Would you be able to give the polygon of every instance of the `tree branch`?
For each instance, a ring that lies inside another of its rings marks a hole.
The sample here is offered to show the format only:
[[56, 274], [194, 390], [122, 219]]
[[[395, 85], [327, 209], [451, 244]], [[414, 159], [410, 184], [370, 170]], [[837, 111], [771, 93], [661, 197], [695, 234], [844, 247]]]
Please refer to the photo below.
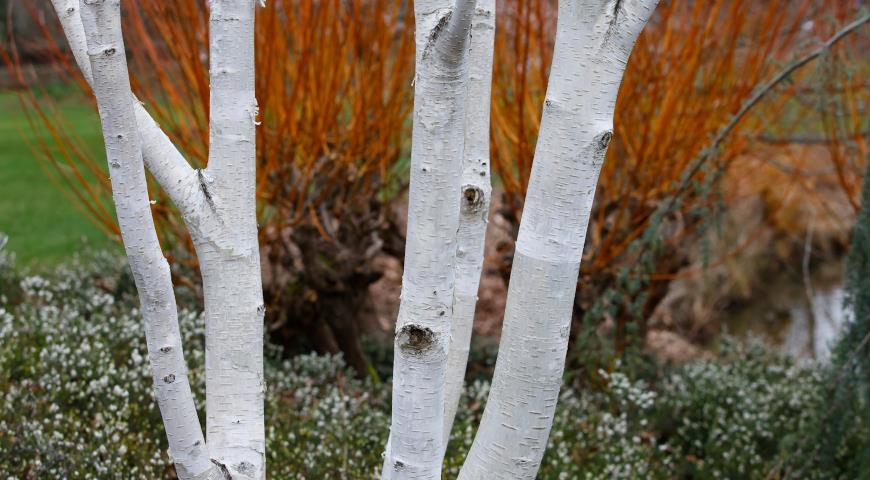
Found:
[[750, 111], [777, 86], [788, 78], [799, 69], [822, 55], [844, 38], [870, 21], [870, 14], [866, 14], [844, 27], [814, 50], [799, 58], [788, 65], [767, 82], [756, 90], [754, 94], [747, 100], [724, 127], [720, 129], [711, 142], [710, 146], [702, 151], [692, 167], [684, 175], [680, 186], [665, 211], [669, 211], [679, 195], [687, 188], [695, 174], [697, 174], [709, 158], [711, 158], [722, 143]]
[[[214, 470], [203, 437], [188, 380], [177, 316], [177, 310], [169, 267], [161, 249], [152, 217], [136, 121], [121, 29], [120, 0], [81, 0], [81, 35], [76, 35], [76, 41], [83, 41], [90, 61], [91, 82], [99, 109], [108, 162], [113, 198], [124, 245], [140, 299], [156, 399], [162, 416], [171, 455], [174, 460], [179, 479], [209, 478]], [[69, 19], [75, 16], [77, 9], [68, 6], [64, 12]]]
[[[141, 146], [143, 158], [150, 172], [180, 210], [190, 209], [197, 200], [189, 197], [190, 187], [194, 185], [195, 173], [193, 169], [139, 101], [130, 93], [141, 139]], [[88, 83], [93, 87], [93, 77], [92, 68], [87, 56], [87, 47], [79, 0], [50, 0], [57, 15], [77, 65]]]

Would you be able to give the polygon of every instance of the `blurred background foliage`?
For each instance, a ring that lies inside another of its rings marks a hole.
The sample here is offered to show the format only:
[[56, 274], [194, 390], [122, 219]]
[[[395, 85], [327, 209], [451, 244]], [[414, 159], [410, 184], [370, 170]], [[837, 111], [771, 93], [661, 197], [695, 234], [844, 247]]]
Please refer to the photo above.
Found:
[[[848, 36], [818, 58], [769, 90], [735, 123], [735, 116], [772, 77], [868, 10], [862, 0], [732, 0], [686, 1], [663, 0], [633, 51], [617, 102], [614, 139], [599, 184], [576, 296], [572, 370], [579, 380], [601, 381], [598, 369], [610, 370], [625, 351], [656, 350], [655, 338], [680, 339], [685, 350], [709, 343], [723, 326], [716, 316], [753, 296], [764, 295], [765, 279], [809, 254], [809, 266], [841, 261], [860, 202], [860, 184], [868, 156], [868, 37], [865, 30]], [[258, 202], [268, 326], [274, 340], [292, 352], [314, 348], [323, 353], [342, 353], [360, 375], [374, 372], [360, 338], [389, 333], [403, 254], [403, 225], [413, 73], [413, 10], [407, 0], [271, 0], [257, 12], [257, 96], [260, 104], [258, 144]], [[87, 87], [73, 63], [47, 2], [9, 2], [2, 53], [10, 86], [16, 86], [33, 131], [46, 132], [31, 146], [54, 182], [111, 240], [118, 241], [101, 147], [65, 107], [71, 97], [89, 98]], [[555, 30], [555, 0], [499, 0], [498, 5], [491, 142], [497, 197], [490, 232], [485, 284], [507, 281], [539, 124]], [[194, 166], [205, 167], [208, 137], [207, 20], [205, 0], [129, 2], [123, 20], [135, 92]], [[177, 211], [154, 184], [154, 212], [177, 284], [199, 295], [195, 254]], [[492, 314], [478, 313], [479, 324], [500, 323], [501, 311]], [[385, 279], [394, 285], [373, 291]]]
[[[868, 62], [859, 60], [868, 36], [854, 35], [836, 46], [812, 68], [801, 69], [769, 92], [732, 126], [734, 117], [771, 77], [860, 15], [860, 2], [717, 0], [706, 2], [662, 2], [634, 48], [619, 94], [614, 123], [616, 133], [600, 178], [581, 269], [575, 306], [578, 365], [593, 372], [635, 342], [645, 340], [650, 326], [674, 330], [690, 338], [703, 340], [711, 334], [702, 323], [720, 298], [733, 295], [735, 289], [751, 290], [750, 285], [733, 285], [748, 273], [754, 282], [764, 277], [764, 266], [748, 272], [754, 259], [767, 256], [787, 260], [803, 247], [803, 233], [811, 225], [821, 233], [815, 241], [830, 250], [844, 249], [858, 204], [857, 194], [867, 153]], [[541, 115], [555, 28], [555, 2], [507, 1], [499, 13], [502, 24], [497, 36], [493, 120], [493, 163], [504, 190], [504, 213], [513, 234], [517, 232]], [[714, 292], [702, 285], [704, 276], [718, 276], [715, 267], [732, 267], [742, 253], [740, 272], [728, 271]], [[509, 275], [511, 244], [503, 245], [505, 278]], [[680, 288], [679, 280], [694, 282], [691, 289]], [[722, 143], [712, 140], [730, 127]]]

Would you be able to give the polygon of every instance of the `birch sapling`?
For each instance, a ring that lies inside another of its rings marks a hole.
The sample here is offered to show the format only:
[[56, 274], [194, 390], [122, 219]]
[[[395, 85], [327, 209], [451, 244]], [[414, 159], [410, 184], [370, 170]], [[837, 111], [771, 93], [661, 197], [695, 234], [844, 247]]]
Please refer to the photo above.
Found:
[[414, 3], [415, 13], [416, 65], [407, 240], [401, 299], [396, 328], [391, 428], [382, 473], [384, 479], [440, 479], [444, 422], [444, 386], [451, 326], [456, 248], [456, 234], [459, 224], [461, 192], [460, 179], [463, 158], [468, 59], [466, 46], [476, 0], [419, 0]]
[[472, 333], [484, 255], [484, 243], [491, 198], [490, 155], [490, 108], [496, 8], [495, 0], [478, 0], [472, 21], [468, 58], [468, 85], [465, 136], [465, 144], [460, 181], [462, 192], [457, 240], [453, 310], [446, 378], [443, 448], [446, 449], [463, 387]]
[[[183, 355], [174, 294], [168, 264], [160, 247], [152, 217], [126, 61], [120, 21], [120, 0], [91, 0], [82, 2], [79, 41], [86, 42], [87, 48], [78, 50], [81, 64], [85, 64], [84, 49], [89, 59], [90, 78], [97, 101], [107, 155], [114, 202], [122, 238], [139, 296], [145, 326], [146, 340], [156, 399], [163, 419], [170, 450], [179, 479], [218, 478], [204, 441], [188, 380], [187, 370]], [[72, 15], [79, 11], [80, 6], [70, 1], [64, 8], [64, 14]]]
[[657, 0], [560, 0], [555, 49], [541, 125], [513, 263], [502, 336], [491, 390], [478, 432], [460, 474], [459, 479], [535, 479], [549, 436], [561, 384], [579, 267], [597, 181], [612, 134], [613, 113], [618, 89], [634, 42], [655, 8]]

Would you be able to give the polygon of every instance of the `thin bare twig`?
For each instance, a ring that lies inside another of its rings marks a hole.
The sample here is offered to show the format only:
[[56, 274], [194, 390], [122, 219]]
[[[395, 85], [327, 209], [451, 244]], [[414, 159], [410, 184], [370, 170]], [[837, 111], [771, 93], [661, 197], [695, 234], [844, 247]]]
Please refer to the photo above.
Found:
[[851, 22], [815, 49], [786, 66], [767, 82], [756, 90], [754, 94], [747, 100], [724, 127], [714, 137], [709, 147], [703, 150], [695, 160], [693, 166], [684, 174], [679, 187], [672, 196], [667, 206], [661, 213], [667, 213], [672, 209], [678, 198], [688, 187], [694, 177], [703, 166], [709, 158], [713, 156], [723, 142], [750, 111], [777, 86], [802, 67], [824, 54], [837, 43], [870, 21], [870, 12]]

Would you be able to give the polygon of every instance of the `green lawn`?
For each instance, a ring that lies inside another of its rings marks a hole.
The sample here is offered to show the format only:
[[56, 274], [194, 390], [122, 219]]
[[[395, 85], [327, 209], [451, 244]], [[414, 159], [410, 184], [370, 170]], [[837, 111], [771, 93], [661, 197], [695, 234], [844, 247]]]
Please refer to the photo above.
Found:
[[[0, 231], [9, 237], [8, 249], [15, 252], [19, 265], [51, 266], [79, 251], [98, 248], [107, 248], [113, 245], [84, 214], [82, 210], [49, 179], [45, 170], [53, 168], [49, 163], [37, 159], [33, 150], [39, 137], [49, 139], [47, 132], [31, 130], [16, 94], [0, 92], [0, 182]], [[98, 116], [78, 93], [59, 96], [57, 100], [58, 110], [67, 124], [93, 152], [103, 152]]]

